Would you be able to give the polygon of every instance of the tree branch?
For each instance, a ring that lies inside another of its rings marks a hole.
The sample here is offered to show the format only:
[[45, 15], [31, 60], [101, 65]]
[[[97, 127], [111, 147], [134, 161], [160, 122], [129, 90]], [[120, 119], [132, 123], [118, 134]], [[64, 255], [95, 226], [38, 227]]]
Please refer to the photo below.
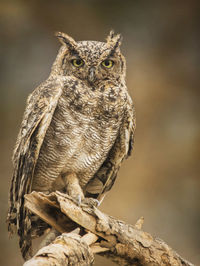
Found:
[[[62, 234], [54, 241], [50, 245], [43, 248], [30, 260], [23, 265], [28, 266], [37, 265], [36, 260], [47, 257], [45, 264], [37, 264], [38, 265], [71, 265], [69, 261], [75, 259], [80, 263], [78, 265], [90, 265], [93, 261], [93, 253], [98, 253], [110, 259], [120, 265], [155, 265], [191, 266], [193, 265], [182, 258], [162, 240], [157, 238], [153, 238], [150, 234], [142, 231], [143, 218], [139, 219], [135, 226], [129, 225], [103, 213], [95, 207], [91, 207], [87, 205], [78, 206], [69, 195], [58, 192], [51, 193], [49, 196], [42, 193], [34, 192], [25, 196], [26, 200], [25, 205], [30, 211], [36, 214], [42, 219]], [[74, 235], [64, 233], [77, 227], [81, 227], [81, 235]], [[67, 258], [64, 264], [62, 259], [64, 253]], [[52, 256], [57, 264], [51, 264]], [[57, 245], [62, 243], [62, 247]]]
[[57, 266], [76, 265], [85, 266], [93, 264], [94, 258], [93, 253], [87, 244], [79, 235], [72, 233], [64, 233], [58, 237], [49, 245], [42, 248], [28, 261], [24, 263], [24, 266], [35, 266], [35, 265], [39, 266], [52, 265]]

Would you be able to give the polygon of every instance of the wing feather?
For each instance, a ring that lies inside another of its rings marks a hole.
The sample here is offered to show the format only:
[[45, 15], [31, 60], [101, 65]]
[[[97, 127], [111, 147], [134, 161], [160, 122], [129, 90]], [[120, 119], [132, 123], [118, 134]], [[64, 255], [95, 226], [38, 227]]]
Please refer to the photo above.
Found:
[[21, 127], [17, 140], [13, 155], [14, 172], [11, 183], [10, 196], [10, 205], [7, 219], [8, 225], [8, 229], [11, 234], [17, 230], [17, 232], [20, 237], [20, 247], [22, 251], [22, 254], [25, 258], [27, 253], [31, 254], [31, 239], [30, 235], [31, 223], [29, 211], [24, 208], [24, 195], [31, 192], [31, 186], [35, 167], [45, 135], [50, 123], [59, 98], [62, 92], [62, 83], [56, 84], [53, 79], [49, 79], [34, 90], [32, 94], [28, 98], [27, 103]]

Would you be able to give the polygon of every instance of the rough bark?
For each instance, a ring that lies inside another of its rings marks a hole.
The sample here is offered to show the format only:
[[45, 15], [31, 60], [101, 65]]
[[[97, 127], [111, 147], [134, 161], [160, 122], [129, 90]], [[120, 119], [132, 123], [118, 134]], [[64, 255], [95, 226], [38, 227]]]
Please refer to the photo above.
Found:
[[[74, 265], [91, 265], [93, 262], [93, 253], [98, 253], [110, 259], [120, 265], [167, 265], [180, 266], [178, 265], [193, 266], [179, 255], [162, 240], [151, 236], [150, 234], [141, 230], [143, 222], [143, 218], [139, 219], [135, 226], [129, 225], [110, 216], [103, 213], [94, 206], [83, 205], [79, 206], [74, 202], [72, 198], [65, 194], [58, 192], [51, 193], [50, 195], [45, 195], [41, 193], [33, 192], [26, 196], [26, 207], [54, 228], [61, 233], [68, 232], [70, 223], [71, 228], [80, 227], [82, 237], [78, 235], [63, 234], [59, 237], [50, 245], [41, 249], [31, 260], [25, 263], [25, 266], [38, 265], [69, 265], [75, 259], [79, 262]], [[35, 259], [47, 257], [45, 264], [34, 264]], [[67, 260], [63, 263], [62, 254], [66, 254]], [[58, 258], [55, 264], [51, 264], [52, 256], [55, 260]], [[66, 243], [60, 247], [57, 243]], [[47, 253], [51, 255], [46, 256]]]
[[81, 239], [79, 235], [72, 233], [63, 233], [62, 235], [57, 237], [51, 244], [42, 248], [28, 261], [24, 263], [24, 266], [46, 266], [44, 265], [53, 266], [61, 266], [72, 265], [85, 266], [93, 264], [94, 258], [93, 253], [85, 241]]

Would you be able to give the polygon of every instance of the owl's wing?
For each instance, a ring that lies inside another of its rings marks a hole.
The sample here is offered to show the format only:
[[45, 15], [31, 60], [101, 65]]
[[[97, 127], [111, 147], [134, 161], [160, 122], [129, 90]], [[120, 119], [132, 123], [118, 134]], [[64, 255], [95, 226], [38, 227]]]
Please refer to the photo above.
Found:
[[136, 126], [135, 109], [130, 96], [128, 96], [128, 101], [122, 123], [119, 129], [118, 135], [114, 144], [109, 152], [107, 157], [100, 168], [97, 172], [94, 177], [88, 184], [86, 188], [86, 196], [93, 197], [97, 198], [100, 202], [102, 200], [106, 192], [110, 190], [114, 183], [117, 176], [117, 173], [121, 165], [122, 161], [130, 155], [133, 148], [134, 140], [134, 134]]
[[56, 84], [53, 80], [49, 79], [34, 90], [32, 94], [28, 98], [26, 107], [22, 123], [14, 151], [13, 157], [14, 171], [10, 191], [10, 206], [7, 219], [8, 225], [8, 229], [11, 234], [17, 229], [17, 232], [20, 237], [20, 247], [24, 257], [26, 257], [26, 253], [31, 250], [30, 232], [31, 224], [29, 212], [24, 207], [24, 195], [31, 192], [31, 187], [34, 170], [38, 157], [43, 140], [50, 123], [59, 98], [62, 91], [62, 84]]

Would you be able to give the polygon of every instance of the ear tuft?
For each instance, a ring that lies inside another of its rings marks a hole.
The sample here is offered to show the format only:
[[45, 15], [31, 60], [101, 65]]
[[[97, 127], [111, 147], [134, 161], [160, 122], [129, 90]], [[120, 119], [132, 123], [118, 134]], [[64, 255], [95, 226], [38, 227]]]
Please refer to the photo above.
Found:
[[108, 42], [109, 42], [113, 39], [114, 35], [114, 30], [111, 30], [109, 34], [106, 39], [107, 41]]
[[56, 32], [55, 35], [59, 40], [62, 44], [68, 46], [69, 49], [74, 50], [76, 48], [77, 44], [76, 42], [73, 38], [66, 34], [61, 32]]
[[111, 30], [106, 40], [107, 40], [107, 42], [111, 47], [111, 53], [113, 54], [116, 50], [116, 49], [120, 47], [122, 41], [122, 37], [121, 34], [114, 35], [114, 31], [112, 30]]

